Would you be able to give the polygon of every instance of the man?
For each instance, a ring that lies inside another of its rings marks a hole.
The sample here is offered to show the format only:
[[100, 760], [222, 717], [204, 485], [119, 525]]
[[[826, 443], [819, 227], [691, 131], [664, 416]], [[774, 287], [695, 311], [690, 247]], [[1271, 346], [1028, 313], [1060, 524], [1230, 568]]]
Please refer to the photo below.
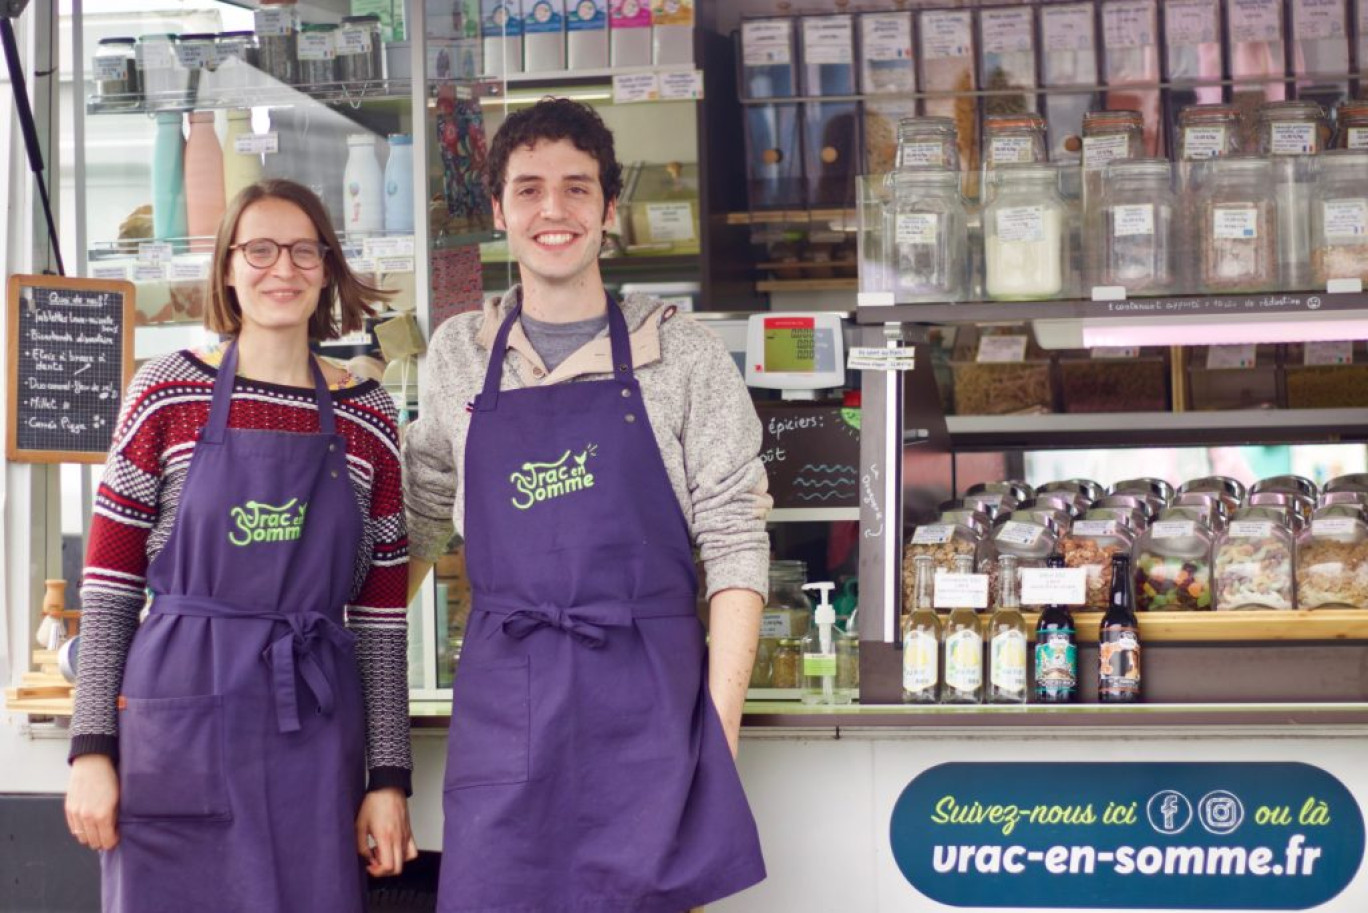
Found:
[[[445, 824], [439, 910], [675, 912], [734, 894], [765, 877], [756, 833], [734, 764], [742, 706], [755, 651], [768, 562], [766, 477], [759, 459], [760, 425], [732, 359], [715, 335], [646, 295], [615, 302], [605, 292], [597, 261], [605, 228], [614, 218], [622, 178], [611, 134], [591, 108], [565, 99], [547, 99], [508, 118], [492, 143], [486, 174], [497, 220], [519, 265], [521, 284], [477, 314], [455, 317], [433, 334], [419, 420], [410, 427], [404, 447], [413, 590], [456, 530], [463, 535], [473, 603], [456, 677], [444, 800]], [[696, 614], [695, 542], [707, 577], [711, 627], [707, 645]]]

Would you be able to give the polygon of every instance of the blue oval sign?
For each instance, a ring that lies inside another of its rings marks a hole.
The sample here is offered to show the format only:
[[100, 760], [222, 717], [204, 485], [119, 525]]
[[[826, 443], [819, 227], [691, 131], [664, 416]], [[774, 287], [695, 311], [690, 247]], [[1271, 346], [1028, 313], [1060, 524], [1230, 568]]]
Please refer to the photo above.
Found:
[[931, 768], [909, 783], [894, 806], [890, 827], [891, 848], [898, 867], [912, 887], [940, 903], [955, 906], [1036, 908], [1292, 910], [1320, 906], [1338, 895], [1354, 879], [1364, 856], [1365, 828], [1361, 809], [1347, 788], [1325, 770], [1299, 763], [1059, 763], [950, 763]]

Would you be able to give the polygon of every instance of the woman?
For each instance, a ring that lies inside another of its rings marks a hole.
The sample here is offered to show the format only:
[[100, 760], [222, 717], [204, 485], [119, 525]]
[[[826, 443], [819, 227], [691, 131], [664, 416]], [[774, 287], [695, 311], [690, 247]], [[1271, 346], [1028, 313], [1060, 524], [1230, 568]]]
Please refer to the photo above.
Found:
[[[230, 338], [222, 349], [164, 355], [140, 369], [128, 393], [95, 507], [82, 592], [83, 632], [66, 813], [74, 837], [102, 853], [104, 911], [360, 912], [365, 890], [359, 851], [372, 875], [396, 874], [415, 854], [405, 804], [411, 772], [406, 686], [406, 549], [394, 404], [385, 390], [312, 357], [308, 343], [357, 329], [383, 292], [359, 281], [349, 270], [320, 200], [301, 184], [273, 179], [246, 188], [230, 205], [216, 239], [206, 326]], [[138, 625], [145, 589], [154, 594], [147, 618]]]

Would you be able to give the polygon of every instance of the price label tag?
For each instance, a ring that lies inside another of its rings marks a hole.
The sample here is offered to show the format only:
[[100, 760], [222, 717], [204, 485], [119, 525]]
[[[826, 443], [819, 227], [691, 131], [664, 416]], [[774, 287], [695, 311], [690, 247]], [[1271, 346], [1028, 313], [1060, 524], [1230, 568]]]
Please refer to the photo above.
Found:
[[915, 348], [911, 347], [888, 348], [866, 347], [852, 347], [849, 351], [847, 362], [847, 370], [856, 371], [866, 370], [879, 371], [910, 371], [915, 369]]
[[1255, 367], [1257, 348], [1252, 344], [1240, 344], [1242, 345], [1209, 346], [1207, 356], [1207, 368], [1212, 370], [1227, 369], [1241, 369]]
[[1315, 152], [1316, 144], [1316, 125], [1307, 123], [1273, 123], [1271, 127], [1271, 151], [1273, 155], [1308, 155]]
[[234, 144], [234, 151], [239, 154], [248, 155], [275, 154], [279, 151], [279, 141], [278, 134], [274, 132], [262, 134], [247, 134], [236, 137]]
[[284, 36], [296, 30], [295, 9], [292, 5], [284, 8], [278, 7], [259, 8], [255, 12], [255, 31], [258, 36]]
[[1172, 46], [1191, 46], [1217, 42], [1217, 5], [1203, 0], [1195, 2], [1180, 2], [1180, 0], [1169, 0], [1165, 7], [1165, 18], [1167, 41]]
[[300, 60], [321, 61], [335, 60], [337, 47], [334, 32], [304, 32], [297, 37], [297, 55]]
[[124, 58], [106, 56], [96, 56], [93, 61], [93, 75], [96, 80], [123, 80], [127, 74], [127, 67]]
[[1093, 51], [1095, 44], [1093, 9], [1090, 5], [1047, 7], [1042, 8], [1042, 29], [1044, 46], [1047, 52], [1073, 51]]
[[1353, 341], [1338, 341], [1309, 342], [1304, 345], [1304, 364], [1308, 366], [1339, 365], [1348, 365], [1353, 363]]
[[1128, 136], [1119, 134], [1083, 138], [1082, 161], [1086, 170], [1095, 171], [1104, 168], [1110, 161], [1129, 157], [1130, 152]]
[[176, 46], [176, 56], [181, 66], [190, 69], [196, 69], [213, 68], [218, 62], [214, 46], [210, 44], [188, 43], [181, 43]]
[[1115, 536], [1117, 527], [1116, 521], [1106, 520], [1082, 520], [1075, 522], [1072, 526], [1072, 535], [1080, 537], [1094, 537]]
[[1251, 207], [1243, 207], [1235, 208], [1221, 207], [1212, 209], [1212, 229], [1213, 237], [1218, 240], [1252, 240], [1258, 238], [1258, 211]]
[[413, 257], [415, 253], [415, 238], [411, 235], [393, 235], [395, 236], [371, 237], [363, 239], [362, 244], [363, 255], [368, 258], [391, 257]]
[[990, 168], [997, 164], [1029, 162], [1033, 160], [1034, 146], [1033, 140], [1029, 137], [1023, 136], [1000, 136], [991, 138], [989, 146], [989, 159], [987, 164]]
[[937, 240], [939, 224], [939, 213], [901, 213], [896, 216], [895, 237], [897, 245], [935, 245]]
[[1354, 535], [1359, 521], [1352, 517], [1324, 517], [1312, 520], [1312, 535], [1316, 537], [1332, 537]]
[[996, 212], [996, 224], [998, 240], [1004, 243], [1041, 243], [1045, 237], [1045, 212], [1043, 206], [1001, 207]]
[[1236, 43], [1263, 42], [1276, 42], [1282, 40], [1282, 25], [1279, 0], [1229, 0], [1230, 29], [1232, 41]]
[[924, 57], [928, 60], [966, 57], [971, 56], [972, 41], [971, 32], [971, 13], [964, 11], [928, 11], [921, 14], [921, 37]]
[[[1351, 127], [1346, 130], [1347, 149], [1368, 149], [1368, 128], [1356, 127]], [[1365, 8], [1368, 8], [1368, 4], [1365, 4]]]
[[912, 544], [938, 545], [949, 542], [953, 536], [954, 528], [953, 524], [929, 524], [917, 527], [914, 531], [912, 539]]
[[385, 257], [375, 258], [375, 272], [390, 274], [405, 273], [412, 273], [415, 269], [415, 258], [410, 257]]
[[1026, 547], [1034, 545], [1044, 531], [1044, 528], [1036, 525], [1014, 521], [1009, 521], [998, 528], [993, 540], [997, 542]]
[[849, 64], [853, 61], [853, 23], [850, 15], [835, 16], [810, 16], [802, 18], [803, 59], [806, 65]]
[[337, 43], [338, 53], [345, 55], [368, 54], [372, 51], [372, 37], [370, 28], [365, 26], [343, 26], [337, 33]]
[[1346, 199], [1328, 200], [1323, 203], [1323, 225], [1324, 235], [1331, 238], [1360, 238], [1368, 233], [1368, 199]]
[[1011, 336], [984, 336], [980, 338], [976, 361], [982, 363], [1021, 362], [1025, 360], [1028, 337], [1023, 335], [1013, 335]]
[[139, 242], [137, 258], [140, 263], [147, 264], [156, 264], [169, 262], [173, 258], [174, 252], [173, 246], [169, 243], [156, 241]]
[[134, 265], [132, 279], [136, 282], [161, 281], [167, 279], [167, 263], [150, 263], [140, 262]]
[[760, 637], [770, 639], [793, 637], [792, 612], [786, 611], [764, 611], [762, 615], [760, 630]]
[[791, 42], [792, 31], [791, 20], [758, 20], [744, 22], [742, 26], [742, 38], [743, 60], [745, 66], [763, 66], [790, 65], [792, 58]]
[[1140, 347], [1110, 347], [1098, 346], [1091, 349], [1091, 357], [1095, 359], [1129, 359], [1138, 357], [1140, 353]]
[[652, 73], [635, 73], [615, 74], [613, 78], [613, 95], [615, 104], [639, 103], [659, 100], [659, 89], [658, 74]]
[[1020, 600], [1023, 605], [1083, 605], [1086, 601], [1087, 570], [1083, 568], [1021, 568], [1020, 573]]
[[1111, 207], [1113, 231], [1114, 237], [1151, 236], [1155, 234], [1154, 209], [1153, 204], [1139, 204], [1137, 205], [1118, 205]]
[[979, 609], [987, 608], [989, 576], [984, 574], [965, 574], [942, 571], [937, 572], [934, 578], [933, 606], [938, 609], [968, 608]]
[[911, 143], [901, 148], [903, 160], [906, 164], [920, 166], [941, 167], [945, 164], [944, 155], [944, 146], [940, 143], [927, 143]]
[[652, 242], [688, 242], [695, 240], [694, 219], [694, 209], [692, 204], [688, 202], [645, 203], [646, 218]]
[[980, 13], [980, 24], [984, 54], [1002, 54], [1028, 52], [1032, 51], [1032, 24], [1030, 7], [983, 9]]
[[698, 100], [704, 98], [704, 80], [703, 71], [695, 70], [663, 72], [659, 74], [659, 88], [661, 100]]
[[351, 257], [347, 258], [348, 265], [353, 272], [359, 274], [373, 274], [377, 272], [377, 260], [373, 258], [364, 257]]
[[1151, 538], [1157, 540], [1185, 538], [1192, 538], [1196, 533], [1196, 525], [1194, 521], [1162, 521], [1151, 525]]
[[91, 278], [100, 279], [129, 280], [129, 270], [127, 264], [94, 264], [88, 271]]
[[1138, 0], [1138, 2], [1117, 2], [1105, 4], [1103, 8], [1104, 43], [1107, 49], [1143, 47], [1155, 44], [1155, 7], [1152, 0]]
[[1343, 0], [1294, 0], [1294, 33], [1297, 40], [1322, 40], [1343, 37], [1345, 33], [1345, 12]]
[[1271, 521], [1234, 521], [1228, 527], [1229, 538], [1252, 539], [1267, 539], [1272, 536], [1274, 525]]
[[1190, 126], [1184, 128], [1182, 157], [1187, 161], [1206, 160], [1224, 154], [1226, 147], [1226, 129], [1222, 126]]
[[201, 281], [208, 278], [210, 264], [208, 258], [184, 258], [173, 260], [170, 264], [169, 278], [173, 281]]
[[911, 58], [912, 35], [910, 15], [903, 13], [865, 14], [862, 18], [862, 55], [866, 60], [881, 61], [897, 61]]

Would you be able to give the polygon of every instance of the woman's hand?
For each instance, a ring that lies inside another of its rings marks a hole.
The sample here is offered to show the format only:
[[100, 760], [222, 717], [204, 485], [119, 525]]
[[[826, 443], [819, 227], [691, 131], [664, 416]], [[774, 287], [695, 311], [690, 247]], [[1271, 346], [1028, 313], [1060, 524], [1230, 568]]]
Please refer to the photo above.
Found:
[[119, 840], [116, 826], [119, 792], [118, 776], [111, 759], [105, 755], [91, 754], [78, 757], [73, 761], [65, 803], [65, 813], [69, 829], [78, 842], [95, 850], [112, 850]]
[[385, 788], [366, 793], [355, 824], [358, 853], [367, 860], [367, 872], [372, 876], [379, 877], [397, 875], [402, 872], [403, 863], [417, 858], [418, 850], [411, 832], [406, 798], [403, 791], [397, 788]]

